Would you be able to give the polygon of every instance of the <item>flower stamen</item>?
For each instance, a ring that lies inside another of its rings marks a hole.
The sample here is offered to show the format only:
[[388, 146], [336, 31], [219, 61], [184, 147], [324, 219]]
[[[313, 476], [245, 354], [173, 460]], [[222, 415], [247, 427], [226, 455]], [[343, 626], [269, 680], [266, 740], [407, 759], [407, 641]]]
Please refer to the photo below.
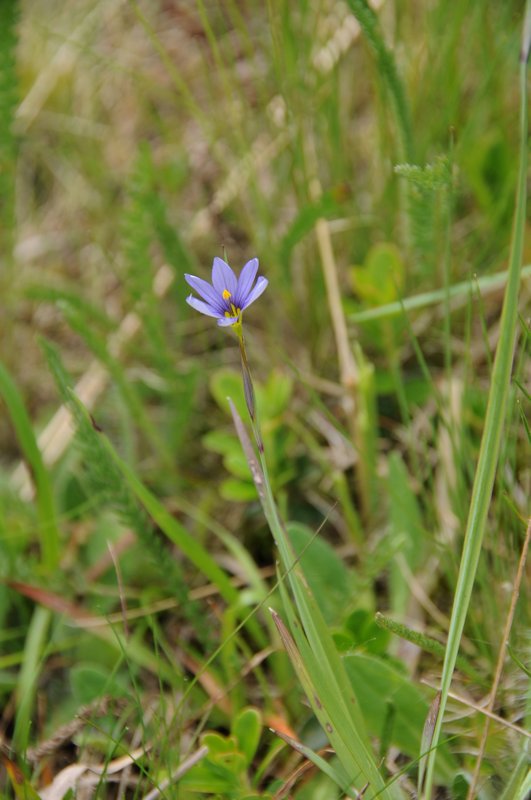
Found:
[[[238, 322], [241, 316], [242, 310], [241, 308], [236, 308], [236, 307], [232, 302], [230, 305], [230, 311], [228, 310], [224, 312], [225, 317], [229, 318], [232, 317], [238, 317]], [[239, 323], [234, 323], [235, 325]]]
[[224, 300], [226, 300], [230, 299], [232, 295], [230, 291], [226, 289], [224, 289], [222, 293], [222, 296]]

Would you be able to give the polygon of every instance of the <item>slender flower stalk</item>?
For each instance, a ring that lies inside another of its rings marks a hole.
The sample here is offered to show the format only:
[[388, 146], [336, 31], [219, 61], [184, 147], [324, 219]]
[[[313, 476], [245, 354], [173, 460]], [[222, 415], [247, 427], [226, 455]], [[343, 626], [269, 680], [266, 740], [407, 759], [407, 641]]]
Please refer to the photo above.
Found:
[[254, 387], [246, 352], [245, 343], [241, 330], [237, 331], [239, 338], [240, 352], [242, 372], [244, 393], [247, 407], [252, 422], [256, 423], [256, 408]]

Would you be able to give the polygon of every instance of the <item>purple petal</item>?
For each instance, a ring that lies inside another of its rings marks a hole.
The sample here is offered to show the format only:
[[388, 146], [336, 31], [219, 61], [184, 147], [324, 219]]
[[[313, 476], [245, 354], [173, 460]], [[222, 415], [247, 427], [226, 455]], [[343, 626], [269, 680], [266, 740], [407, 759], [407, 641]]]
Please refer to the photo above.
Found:
[[255, 286], [249, 294], [244, 303], [240, 307], [242, 310], [247, 307], [255, 301], [265, 290], [268, 284], [268, 280], [262, 276], [258, 278]]
[[250, 291], [258, 270], [259, 262], [257, 258], [254, 258], [246, 263], [241, 272], [238, 281], [238, 285], [235, 304], [237, 307], [241, 307]]
[[227, 317], [219, 318], [217, 324], [220, 326], [224, 327], [232, 325], [238, 321], [238, 316], [234, 316], [236, 317]]
[[228, 290], [233, 297], [236, 293], [237, 289], [237, 279], [232, 269], [226, 262], [216, 256], [213, 261], [212, 274], [212, 281], [214, 288], [219, 296], [222, 296], [224, 290]]
[[212, 317], [219, 318], [221, 312], [219, 312], [216, 308], [205, 302], [196, 298], [191, 294], [186, 300], [187, 303], [196, 310], [205, 315]]
[[222, 314], [223, 304], [220, 297], [212, 286], [206, 281], [198, 277], [187, 274], [184, 275], [185, 279], [190, 286], [205, 300], [212, 306], [218, 309]]

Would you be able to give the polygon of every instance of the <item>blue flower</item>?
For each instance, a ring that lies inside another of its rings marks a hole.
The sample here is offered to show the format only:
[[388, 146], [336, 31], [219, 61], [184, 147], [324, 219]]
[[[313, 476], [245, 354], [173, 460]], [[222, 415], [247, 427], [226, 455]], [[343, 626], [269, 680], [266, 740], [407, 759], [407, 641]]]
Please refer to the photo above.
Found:
[[220, 258], [214, 257], [212, 272], [212, 284], [196, 276], [185, 274], [186, 281], [203, 299], [198, 299], [192, 295], [188, 296], [187, 303], [202, 314], [216, 318], [219, 326], [229, 326], [241, 324], [242, 312], [260, 296], [268, 285], [268, 281], [265, 277], [261, 276], [255, 281], [259, 265], [258, 259], [254, 258], [245, 264], [238, 279], [230, 266]]

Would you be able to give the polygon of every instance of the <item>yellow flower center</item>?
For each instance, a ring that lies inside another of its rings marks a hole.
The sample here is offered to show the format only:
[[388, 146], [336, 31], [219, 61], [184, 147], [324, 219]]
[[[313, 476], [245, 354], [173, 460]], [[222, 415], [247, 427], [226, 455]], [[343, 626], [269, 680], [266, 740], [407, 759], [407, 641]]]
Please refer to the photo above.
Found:
[[[237, 321], [233, 324], [233, 328], [241, 324], [241, 309], [236, 307], [232, 301], [229, 305], [230, 309], [224, 312], [225, 317], [238, 317]], [[227, 289], [224, 289], [222, 293], [222, 297], [225, 301], [229, 301], [232, 296], [231, 292]]]
[[[225, 311], [224, 314], [227, 317], [238, 317], [238, 322], [241, 317], [241, 310], [240, 308], [236, 308], [234, 304], [232, 302], [230, 305], [230, 311]], [[236, 325], [239, 323], [237, 322], [232, 325]]]

